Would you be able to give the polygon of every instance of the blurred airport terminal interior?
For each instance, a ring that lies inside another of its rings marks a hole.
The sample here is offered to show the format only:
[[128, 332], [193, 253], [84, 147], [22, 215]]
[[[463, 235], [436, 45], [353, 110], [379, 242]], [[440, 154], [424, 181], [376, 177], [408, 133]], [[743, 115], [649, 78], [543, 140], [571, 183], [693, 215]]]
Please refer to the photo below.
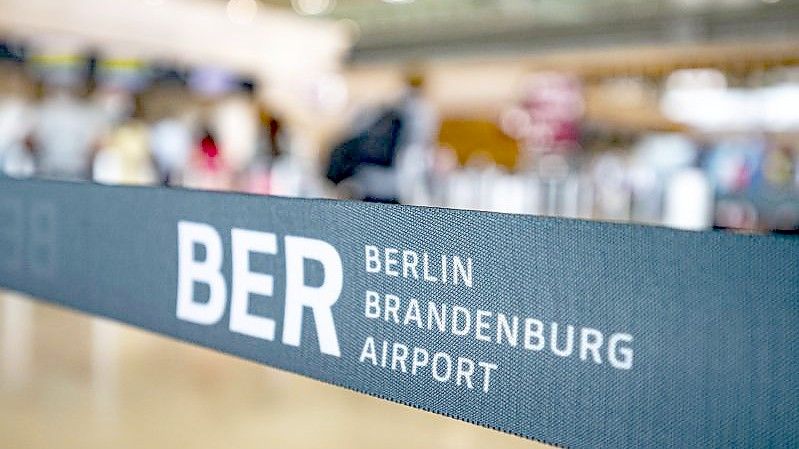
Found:
[[[793, 234], [799, 226], [799, 1], [779, 0], [0, 0], [0, 169], [8, 176], [204, 189], [311, 198], [333, 198], [658, 225], [691, 230], [722, 229], [728, 232]], [[277, 447], [303, 447], [328, 441], [330, 447], [433, 445], [445, 447], [521, 446], [526, 441], [328, 387], [108, 323], [89, 319], [49, 306], [35, 305], [8, 293], [0, 308], [3, 369], [0, 414], [0, 447], [143, 447], [157, 441], [178, 445], [274, 441]], [[175, 398], [174, 410], [140, 413], [148, 407], [135, 391], [164, 378], [163, 394]], [[269, 403], [312, 416], [321, 436], [294, 437], [307, 429], [263, 405]], [[136, 433], [138, 429], [177, 427], [184, 412], [207, 429], [174, 431], [164, 438]], [[365, 420], [358, 438], [324, 426], [331, 406], [338, 420]], [[421, 431], [388, 441], [379, 435], [392, 422]], [[213, 407], [233, 409], [240, 420], [213, 421]], [[43, 423], [65, 414], [71, 400], [80, 404], [51, 432]], [[254, 423], [271, 420], [286, 423], [253, 430]], [[116, 421], [116, 432], [98, 423]], [[86, 433], [75, 428], [88, 421]]]
[[72, 1], [7, 0], [2, 4], [0, 66], [0, 159], [8, 175], [93, 180], [100, 183], [162, 185], [303, 197], [326, 197], [666, 225], [689, 229], [722, 228], [750, 232], [792, 232], [799, 228], [799, 138], [799, 52], [793, 32], [799, 9], [789, 1], [551, 1], [547, 0], [437, 1], [296, 0], [288, 2], [169, 0]]

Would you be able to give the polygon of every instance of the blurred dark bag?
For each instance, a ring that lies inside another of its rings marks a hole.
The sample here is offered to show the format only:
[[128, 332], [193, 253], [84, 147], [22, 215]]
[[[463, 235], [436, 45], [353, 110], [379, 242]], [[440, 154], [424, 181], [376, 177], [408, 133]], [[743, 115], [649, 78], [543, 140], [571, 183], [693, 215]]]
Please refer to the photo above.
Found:
[[337, 184], [355, 174], [360, 166], [367, 164], [389, 167], [394, 164], [399, 144], [399, 139], [403, 123], [401, 112], [393, 107], [385, 110], [375, 122], [364, 130], [350, 137], [338, 145], [332, 150], [326, 176], [330, 180]]

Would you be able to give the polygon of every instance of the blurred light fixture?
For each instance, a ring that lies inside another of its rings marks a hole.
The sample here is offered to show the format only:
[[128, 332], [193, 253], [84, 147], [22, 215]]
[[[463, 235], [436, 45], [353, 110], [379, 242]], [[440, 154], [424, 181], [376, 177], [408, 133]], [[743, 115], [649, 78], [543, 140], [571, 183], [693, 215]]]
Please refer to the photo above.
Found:
[[721, 71], [714, 69], [681, 69], [673, 72], [667, 77], [665, 85], [666, 89], [690, 88], [725, 89], [727, 86], [727, 81], [725, 75]]
[[298, 14], [305, 15], [320, 15], [325, 14], [331, 11], [335, 5], [335, 0], [291, 0], [292, 7]]
[[666, 117], [676, 122], [683, 123], [704, 131], [767, 131], [786, 132], [799, 130], [799, 110], [795, 106], [799, 100], [799, 84], [790, 82], [755, 88], [728, 88], [723, 72], [709, 69], [678, 70], [668, 77], [660, 102], [660, 109]]
[[416, 0], [381, 0], [385, 3], [394, 4], [399, 4], [412, 3]]
[[256, 1], [257, 0], [229, 0], [226, 7], [227, 18], [233, 23], [239, 25], [245, 25], [252, 22], [257, 12], [258, 7]]

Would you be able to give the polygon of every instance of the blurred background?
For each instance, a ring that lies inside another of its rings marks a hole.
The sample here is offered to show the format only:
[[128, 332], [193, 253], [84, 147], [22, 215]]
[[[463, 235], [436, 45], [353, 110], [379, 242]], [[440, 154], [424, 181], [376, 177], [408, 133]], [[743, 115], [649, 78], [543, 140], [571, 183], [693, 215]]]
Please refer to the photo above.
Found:
[[[799, 226], [799, 2], [785, 0], [49, 0], [0, 0], [0, 171], [10, 176], [222, 190], [300, 197], [338, 198], [659, 225], [691, 230], [722, 229], [729, 232], [794, 234]], [[275, 446], [280, 447], [434, 446], [471, 447], [531, 445], [526, 441], [335, 388], [49, 306], [41, 306], [13, 293], [2, 295], [0, 339], [0, 444], [5, 447]]]

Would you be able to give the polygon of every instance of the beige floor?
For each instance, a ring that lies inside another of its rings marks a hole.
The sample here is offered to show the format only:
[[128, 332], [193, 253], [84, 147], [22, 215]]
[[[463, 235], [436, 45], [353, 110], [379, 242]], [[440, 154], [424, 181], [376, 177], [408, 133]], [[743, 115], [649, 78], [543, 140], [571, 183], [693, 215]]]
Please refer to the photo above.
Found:
[[390, 448], [427, 447], [444, 448], [545, 447], [526, 440], [363, 395], [158, 336], [0, 291], [0, 426], [0, 448], [228, 448], [302, 448], [309, 447], [342, 448], [373, 447]]

